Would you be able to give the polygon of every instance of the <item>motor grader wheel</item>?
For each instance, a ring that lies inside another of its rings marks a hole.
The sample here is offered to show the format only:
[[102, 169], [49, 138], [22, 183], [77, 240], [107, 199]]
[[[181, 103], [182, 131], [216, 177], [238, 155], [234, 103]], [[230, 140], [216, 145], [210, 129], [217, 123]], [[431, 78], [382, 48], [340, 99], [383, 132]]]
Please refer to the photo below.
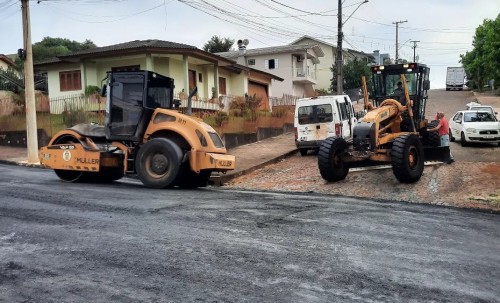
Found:
[[[440, 137], [437, 131], [426, 131], [426, 133], [424, 137], [425, 139], [425, 145], [435, 147], [440, 146], [441, 143], [440, 138]], [[440, 122], [436, 120], [432, 120], [428, 125], [427, 128], [432, 128], [436, 127], [439, 123]]]
[[424, 167], [424, 154], [423, 147], [418, 135], [411, 134], [409, 135], [404, 135], [397, 138], [393, 143], [390, 155], [393, 172], [396, 178], [403, 183], [413, 183], [418, 181], [422, 175]]
[[165, 188], [171, 186], [178, 176], [182, 157], [182, 152], [178, 145], [166, 138], [154, 138], [143, 145], [139, 151], [136, 160], [136, 168], [137, 174], [142, 183], [148, 187], [155, 188]]
[[323, 141], [320, 147], [318, 155], [318, 166], [321, 175], [326, 181], [330, 182], [339, 181], [345, 179], [349, 171], [349, 166], [343, 161], [342, 154], [344, 153], [348, 146], [347, 142], [343, 138], [331, 137]]

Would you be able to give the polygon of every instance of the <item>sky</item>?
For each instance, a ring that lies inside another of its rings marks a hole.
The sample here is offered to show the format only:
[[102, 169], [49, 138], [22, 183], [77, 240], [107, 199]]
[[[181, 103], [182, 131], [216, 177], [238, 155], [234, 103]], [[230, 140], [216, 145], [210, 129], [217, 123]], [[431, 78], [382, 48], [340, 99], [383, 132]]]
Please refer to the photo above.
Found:
[[[306, 35], [337, 45], [337, 27], [338, 1], [327, 0], [131, 0], [39, 0], [30, 2], [32, 43], [40, 42], [44, 37], [65, 38], [81, 42], [89, 39], [99, 47], [136, 40], [157, 39], [187, 44], [201, 48], [214, 35], [235, 39], [249, 39], [248, 49], [284, 45]], [[459, 65], [460, 55], [471, 50], [475, 30], [486, 19], [495, 19], [500, 12], [500, 0], [371, 0], [362, 4], [363, 0], [342, 0], [344, 47], [368, 53], [378, 50], [382, 53], [389, 53], [391, 58], [395, 58], [396, 28], [394, 22], [407, 21], [399, 24], [398, 36], [399, 46], [399, 57], [412, 61], [414, 50], [419, 62], [427, 64], [431, 69], [431, 88], [445, 88], [446, 67]], [[0, 0], [0, 54], [14, 54], [23, 44], [22, 21], [20, 0]], [[419, 41], [414, 49], [412, 41]]]

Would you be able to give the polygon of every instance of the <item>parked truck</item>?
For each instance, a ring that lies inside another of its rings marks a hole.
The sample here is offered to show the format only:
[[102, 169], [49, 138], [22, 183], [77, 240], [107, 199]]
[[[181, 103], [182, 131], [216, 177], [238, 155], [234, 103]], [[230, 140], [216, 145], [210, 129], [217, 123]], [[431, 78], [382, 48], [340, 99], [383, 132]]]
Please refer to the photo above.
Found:
[[446, 89], [447, 91], [454, 90], [463, 90], [464, 86], [465, 74], [465, 69], [462, 67], [448, 67], [447, 70], [446, 85]]

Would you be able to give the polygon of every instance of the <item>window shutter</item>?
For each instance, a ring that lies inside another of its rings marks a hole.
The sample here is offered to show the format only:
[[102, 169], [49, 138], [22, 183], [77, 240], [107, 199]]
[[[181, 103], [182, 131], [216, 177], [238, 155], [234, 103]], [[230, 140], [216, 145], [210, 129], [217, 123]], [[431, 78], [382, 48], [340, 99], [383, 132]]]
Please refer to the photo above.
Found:
[[269, 60], [265, 60], [264, 62], [265, 64], [264, 65], [264, 69], [267, 69], [265, 70], [269, 69]]
[[60, 78], [60, 91], [65, 91], [66, 89], [65, 74], [61, 73], [59, 74]]
[[278, 69], [279, 67], [278, 62], [279, 60], [278, 59], [274, 59], [275, 63], [275, 69]]

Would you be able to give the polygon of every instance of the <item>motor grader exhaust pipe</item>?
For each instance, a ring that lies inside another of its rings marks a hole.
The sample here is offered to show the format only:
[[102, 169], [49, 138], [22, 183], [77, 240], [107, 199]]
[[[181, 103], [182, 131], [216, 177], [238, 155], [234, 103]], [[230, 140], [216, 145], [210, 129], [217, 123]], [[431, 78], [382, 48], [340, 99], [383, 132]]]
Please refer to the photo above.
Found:
[[191, 116], [192, 114], [192, 98], [197, 92], [197, 85], [190, 93], [188, 97], [187, 107], [186, 114], [186, 115]]

